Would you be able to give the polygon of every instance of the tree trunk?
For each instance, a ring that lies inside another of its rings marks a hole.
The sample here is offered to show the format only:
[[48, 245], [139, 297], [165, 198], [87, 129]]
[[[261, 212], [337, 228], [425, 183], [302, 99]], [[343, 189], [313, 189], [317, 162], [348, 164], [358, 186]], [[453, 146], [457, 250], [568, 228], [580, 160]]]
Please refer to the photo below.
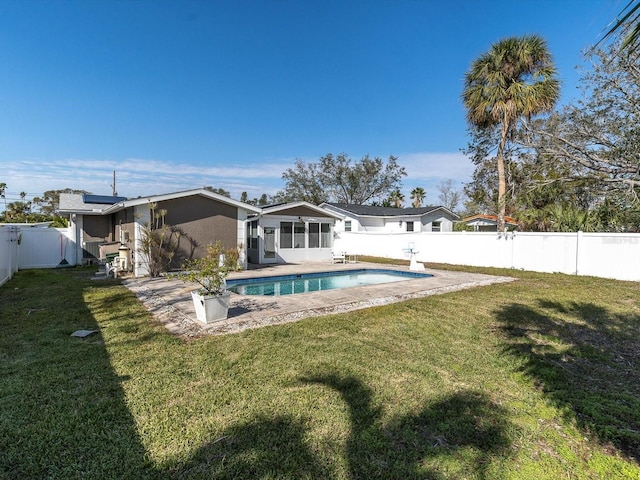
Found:
[[497, 232], [505, 232], [506, 199], [506, 181], [505, 176], [504, 153], [509, 127], [509, 122], [505, 115], [502, 126], [500, 142], [498, 148], [497, 155], [498, 187], [498, 201], [497, 224]]

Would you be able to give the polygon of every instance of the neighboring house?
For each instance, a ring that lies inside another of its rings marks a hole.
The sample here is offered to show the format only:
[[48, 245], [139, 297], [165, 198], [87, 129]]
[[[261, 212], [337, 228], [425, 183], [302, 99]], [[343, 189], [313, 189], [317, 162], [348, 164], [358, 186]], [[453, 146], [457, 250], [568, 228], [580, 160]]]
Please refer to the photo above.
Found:
[[75, 234], [78, 263], [101, 257], [100, 248], [113, 244], [116, 252], [120, 246], [128, 248], [130, 264], [136, 276], [146, 274], [146, 263], [140, 252], [139, 243], [142, 237], [142, 227], [150, 222], [152, 205], [156, 205], [156, 212], [166, 211], [165, 223], [171, 226], [177, 247], [174, 266], [178, 266], [185, 258], [196, 258], [206, 253], [206, 245], [220, 240], [226, 249], [236, 248], [244, 242], [246, 221], [249, 215], [259, 213], [261, 209], [203, 189], [197, 189], [180, 192], [130, 199], [108, 196], [73, 194], [60, 194], [60, 213], [69, 215]]
[[441, 206], [432, 206], [416, 208], [399, 208], [325, 202], [320, 207], [343, 216], [344, 218], [336, 223], [336, 232], [356, 232], [360, 231], [397, 233], [408, 232], [451, 232], [453, 228], [453, 222], [459, 219], [457, 215], [446, 208]]
[[263, 207], [259, 214], [249, 217], [247, 231], [247, 252], [249, 262], [261, 264], [276, 263], [291, 263], [309, 261], [324, 261], [332, 258], [334, 224], [341, 220], [343, 216], [306, 202], [294, 202]]
[[179, 267], [184, 259], [200, 257], [206, 253], [206, 246], [220, 240], [226, 249], [239, 248], [241, 258], [253, 263], [283, 263], [305, 261], [329, 261], [332, 254], [334, 224], [341, 216], [305, 202], [259, 207], [240, 202], [204, 189], [186, 191], [131, 199], [110, 196], [71, 194], [60, 194], [60, 213], [68, 215], [75, 233], [76, 264], [85, 263], [121, 251], [127, 250], [128, 266], [138, 276], [147, 274], [146, 263], [140, 252], [140, 243], [144, 226], [150, 223], [151, 205], [155, 205], [156, 212], [165, 211], [164, 222], [171, 227], [173, 239], [178, 246], [173, 267]]
[[[473, 227], [473, 231], [480, 232], [497, 232], [497, 216], [495, 215], [477, 214], [463, 219], [460, 221], [469, 227]], [[514, 218], [506, 216], [505, 219], [505, 224], [508, 230], [512, 230], [518, 227], [518, 223]]]

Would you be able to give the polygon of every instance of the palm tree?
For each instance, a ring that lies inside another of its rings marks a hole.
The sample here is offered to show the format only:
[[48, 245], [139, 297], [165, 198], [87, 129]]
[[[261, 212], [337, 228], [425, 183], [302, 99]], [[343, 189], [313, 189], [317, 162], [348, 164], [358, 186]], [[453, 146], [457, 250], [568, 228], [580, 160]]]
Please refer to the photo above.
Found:
[[421, 187], [417, 187], [412, 190], [410, 195], [410, 199], [413, 200], [412, 205], [415, 208], [420, 208], [426, 196], [426, 194], [423, 188]]
[[398, 188], [390, 193], [388, 200], [389, 200], [389, 204], [393, 207], [398, 208], [402, 208], [402, 207], [404, 203], [404, 195], [403, 195]]
[[504, 156], [505, 146], [518, 122], [524, 117], [529, 118], [534, 115], [549, 111], [554, 107], [559, 95], [559, 82], [555, 77], [556, 71], [545, 41], [537, 35], [530, 35], [521, 37], [513, 37], [501, 40], [492, 45], [491, 49], [473, 62], [470, 69], [465, 75], [465, 86], [462, 97], [464, 104], [467, 109], [467, 121], [476, 129], [500, 127], [500, 138], [496, 156], [498, 179], [498, 230], [503, 231], [505, 226], [506, 190]]
[[0, 184], [0, 197], [4, 199], [5, 210], [5, 212], [7, 208], [6, 195], [6, 190], [7, 184], [3, 182], [1, 183]]

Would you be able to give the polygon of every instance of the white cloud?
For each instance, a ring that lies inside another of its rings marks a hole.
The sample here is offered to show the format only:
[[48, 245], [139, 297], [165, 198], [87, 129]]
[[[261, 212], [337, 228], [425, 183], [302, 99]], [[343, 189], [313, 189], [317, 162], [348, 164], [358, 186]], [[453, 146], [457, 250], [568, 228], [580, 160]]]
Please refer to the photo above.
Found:
[[438, 184], [449, 179], [453, 180], [453, 188], [461, 191], [464, 184], [470, 182], [475, 168], [471, 160], [461, 153], [441, 152], [443, 153], [419, 152], [398, 155], [398, 163], [406, 168], [407, 176], [403, 181], [404, 186], [403, 191], [405, 198], [405, 206], [410, 204], [409, 196], [414, 187], [423, 187], [426, 192], [426, 204], [436, 205], [440, 203], [439, 198], [440, 193], [437, 188]]
[[433, 153], [425, 152], [423, 153], [412, 153], [400, 155], [398, 162], [406, 168], [408, 174], [407, 178], [411, 180], [426, 180], [428, 181], [452, 179], [466, 182], [470, 180], [474, 170], [474, 165], [463, 153]]
[[263, 163], [249, 163], [242, 165], [211, 166], [146, 159], [131, 158], [124, 160], [68, 159], [49, 161], [39, 161], [27, 160], [6, 162], [0, 160], [0, 169], [3, 173], [0, 181], [7, 183], [8, 200], [16, 200], [19, 192], [26, 191], [29, 198], [40, 195], [47, 190], [70, 188], [86, 190], [96, 194], [110, 194], [114, 169], [116, 173], [116, 185], [118, 194], [131, 197], [163, 193], [201, 187], [208, 185], [230, 191], [234, 198], [239, 198], [242, 191], [247, 191], [250, 197], [258, 197], [263, 193], [273, 194], [283, 186], [281, 176], [285, 169], [292, 166], [293, 161], [286, 160]]
[[[47, 190], [70, 188], [86, 190], [96, 194], [111, 194], [112, 172], [116, 170], [116, 187], [120, 195], [131, 197], [159, 194], [201, 187], [208, 185], [230, 191], [233, 198], [239, 198], [242, 192], [246, 191], [250, 198], [259, 197], [262, 193], [273, 194], [284, 187], [281, 176], [284, 171], [294, 165], [295, 158], [273, 159], [263, 162], [249, 162], [245, 164], [213, 165], [198, 165], [192, 163], [133, 158], [122, 160], [78, 159], [69, 158], [50, 161], [25, 160], [13, 161], [0, 161], [0, 182], [7, 182], [7, 201], [19, 200], [19, 191], [27, 192], [28, 199], [40, 195]], [[408, 205], [410, 191], [418, 185], [427, 191], [427, 203], [432, 204], [438, 203], [438, 192], [436, 187], [441, 181], [451, 179], [461, 188], [462, 184], [470, 181], [474, 166], [462, 153], [442, 153], [418, 152], [397, 155], [399, 164], [405, 167], [408, 175], [403, 180], [405, 197]]]

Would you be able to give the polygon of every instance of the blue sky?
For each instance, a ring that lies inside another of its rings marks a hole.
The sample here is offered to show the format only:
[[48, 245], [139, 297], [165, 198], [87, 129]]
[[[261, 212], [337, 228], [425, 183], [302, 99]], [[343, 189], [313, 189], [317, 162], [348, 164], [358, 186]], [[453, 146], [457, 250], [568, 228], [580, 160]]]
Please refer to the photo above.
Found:
[[407, 170], [403, 189], [406, 195], [417, 185], [426, 189], [428, 204], [438, 204], [437, 183], [452, 178], [457, 186], [469, 181], [474, 166], [459, 152], [467, 143], [465, 112], [460, 99], [464, 75], [473, 60], [502, 37], [535, 33], [544, 37], [553, 53], [562, 83], [562, 104], [578, 96], [576, 66], [583, 63], [581, 51], [596, 42], [626, 1], [515, 0], [455, 1], [418, 0], [316, 1], [68, 1], [0, 0], [0, 182], [7, 182], [7, 201], [17, 200], [22, 190], [31, 198], [47, 190], [71, 187], [109, 195], [113, 169], [117, 171], [117, 188], [119, 195], [135, 196], [169, 192], [210, 185], [228, 190], [237, 199], [244, 190], [252, 197], [274, 193], [285, 186], [280, 175], [298, 159], [314, 161], [326, 153], [346, 153], [356, 160], [366, 154], [386, 158], [393, 153]]

